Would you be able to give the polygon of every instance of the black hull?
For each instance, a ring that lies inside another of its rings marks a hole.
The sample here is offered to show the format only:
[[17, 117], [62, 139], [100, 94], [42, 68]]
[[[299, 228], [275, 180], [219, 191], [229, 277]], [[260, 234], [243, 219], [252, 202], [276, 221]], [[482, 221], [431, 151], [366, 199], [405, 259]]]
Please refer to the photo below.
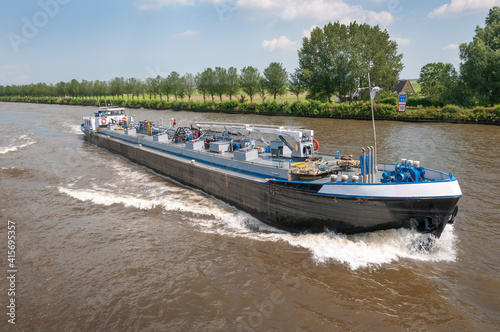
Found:
[[306, 189], [288, 188], [272, 181], [262, 183], [229, 174], [222, 171], [216, 171], [181, 158], [171, 158], [164, 153], [90, 132], [85, 131], [86, 138], [93, 144], [125, 157], [133, 162], [143, 165], [193, 188], [197, 188], [226, 202], [246, 212], [268, 224], [290, 231], [322, 232], [326, 229], [339, 233], [350, 234], [397, 228], [415, 228], [421, 232], [432, 234], [439, 237], [447, 223], [451, 220], [459, 198], [397, 199], [350, 198], [322, 195]]

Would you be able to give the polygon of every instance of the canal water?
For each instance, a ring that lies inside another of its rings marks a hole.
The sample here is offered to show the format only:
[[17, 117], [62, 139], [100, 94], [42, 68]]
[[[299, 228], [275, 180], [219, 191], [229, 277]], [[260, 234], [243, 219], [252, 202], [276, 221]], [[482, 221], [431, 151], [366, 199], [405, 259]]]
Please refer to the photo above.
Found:
[[[447, 226], [442, 236], [429, 251], [415, 244], [420, 235], [408, 230], [393, 230], [350, 236], [325, 232], [321, 234], [290, 234], [265, 225], [248, 215], [202, 192], [188, 188], [88, 143], [79, 129], [83, 116], [91, 115], [96, 109], [89, 107], [11, 103], [0, 103], [0, 308], [0, 330], [5, 331], [490, 331], [500, 328], [500, 201], [500, 127], [468, 124], [414, 123], [381, 121], [377, 123], [378, 161], [419, 160], [422, 166], [452, 172], [459, 180], [463, 192], [456, 224]], [[361, 147], [373, 144], [372, 122], [366, 121], [143, 110], [127, 110], [138, 119], [189, 120], [223, 121], [304, 126], [314, 130], [322, 152], [359, 155]], [[8, 266], [8, 222], [15, 225], [15, 266]], [[15, 268], [15, 295], [10, 292], [9, 271]], [[15, 299], [15, 325], [9, 323], [9, 305]]]

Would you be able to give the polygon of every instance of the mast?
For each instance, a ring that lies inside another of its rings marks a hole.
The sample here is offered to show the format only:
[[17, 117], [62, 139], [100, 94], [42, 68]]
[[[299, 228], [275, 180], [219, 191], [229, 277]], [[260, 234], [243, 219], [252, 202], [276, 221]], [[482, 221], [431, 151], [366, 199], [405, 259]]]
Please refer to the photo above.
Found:
[[372, 90], [370, 78], [370, 73], [368, 72], [369, 89], [370, 95], [371, 106], [372, 120], [374, 139], [374, 147], [373, 158], [374, 172], [378, 171], [377, 170], [377, 143], [376, 132], [374, 116], [374, 110], [373, 103]]

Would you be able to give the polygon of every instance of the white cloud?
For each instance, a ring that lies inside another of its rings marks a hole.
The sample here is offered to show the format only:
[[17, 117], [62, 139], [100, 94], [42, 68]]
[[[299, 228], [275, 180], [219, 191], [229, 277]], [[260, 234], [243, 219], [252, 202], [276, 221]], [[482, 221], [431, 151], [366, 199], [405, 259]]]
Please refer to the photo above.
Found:
[[4, 85], [19, 84], [27, 84], [31, 82], [31, 66], [27, 64], [8, 64], [0, 68], [0, 84]]
[[276, 38], [271, 40], [264, 40], [262, 43], [262, 47], [265, 51], [272, 52], [276, 50], [285, 50], [283, 51], [297, 50], [298, 48], [298, 43], [294, 41], [289, 40], [286, 36], [282, 36], [277, 39]]
[[138, 4], [139, 9], [144, 10], [155, 10], [165, 6], [174, 5], [194, 5], [194, 0], [139, 0], [137, 4]]
[[392, 14], [386, 11], [377, 12], [366, 10], [361, 5], [350, 5], [341, 0], [263, 0], [237, 0], [236, 7], [242, 15], [248, 18], [254, 18], [264, 16], [273, 16], [278, 17], [285, 21], [303, 20], [326, 21], [335, 21], [339, 20], [342, 23], [347, 23], [355, 21], [362, 23], [376, 24], [385, 27], [393, 22], [394, 18]]
[[142, 10], [154, 10], [165, 6], [178, 5], [193, 5], [197, 3], [207, 3], [216, 5], [220, 5], [226, 3], [230, 3], [231, 9], [237, 10], [241, 16], [251, 20], [264, 17], [273, 17], [278, 18], [284, 21], [309, 20], [314, 21], [339, 21], [344, 24], [356, 21], [359, 23], [366, 23], [386, 27], [395, 21], [395, 17], [388, 11], [383, 11], [377, 12], [364, 9], [362, 5], [351, 5], [346, 3], [345, 0], [138, 0], [138, 7]]
[[310, 29], [303, 30], [303, 37], [310, 38], [312, 32], [315, 28], [319, 27], [318, 25], [314, 25], [309, 28]]
[[447, 18], [451, 16], [457, 16], [463, 14], [476, 13], [482, 11], [486, 11], [495, 6], [500, 6], [500, 0], [450, 0], [450, 4], [445, 4], [431, 11], [428, 15], [429, 18]]
[[173, 35], [176, 37], [188, 37], [195, 36], [199, 34], [199, 31], [195, 30], [186, 30], [186, 31]]
[[398, 37], [391, 37], [390, 39], [394, 41], [399, 45], [409, 45], [410, 43], [410, 39]]
[[450, 44], [442, 48], [444, 50], [457, 50], [459, 49], [459, 45], [457, 44]]

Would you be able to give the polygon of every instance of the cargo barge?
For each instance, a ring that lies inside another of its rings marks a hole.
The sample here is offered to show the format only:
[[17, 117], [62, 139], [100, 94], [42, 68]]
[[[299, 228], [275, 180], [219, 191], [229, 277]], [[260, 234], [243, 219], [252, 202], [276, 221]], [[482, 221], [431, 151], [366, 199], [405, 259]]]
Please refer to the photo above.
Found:
[[192, 122], [178, 125], [172, 118], [165, 126], [161, 121], [135, 121], [132, 117], [126, 116], [123, 107], [101, 107], [93, 116], [84, 117], [81, 129], [89, 142], [147, 167], [188, 186], [199, 189], [240, 209], [270, 225], [293, 232], [322, 232], [326, 230], [346, 234], [367, 232], [397, 228], [410, 228], [439, 237], [447, 223], [453, 223], [458, 210], [458, 202], [462, 194], [458, 181], [452, 174], [423, 167], [418, 161], [404, 160], [393, 163], [377, 163], [373, 147], [362, 148], [359, 158], [338, 153], [333, 155], [319, 154], [319, 143], [314, 137], [314, 131], [298, 127], [226, 123]]

